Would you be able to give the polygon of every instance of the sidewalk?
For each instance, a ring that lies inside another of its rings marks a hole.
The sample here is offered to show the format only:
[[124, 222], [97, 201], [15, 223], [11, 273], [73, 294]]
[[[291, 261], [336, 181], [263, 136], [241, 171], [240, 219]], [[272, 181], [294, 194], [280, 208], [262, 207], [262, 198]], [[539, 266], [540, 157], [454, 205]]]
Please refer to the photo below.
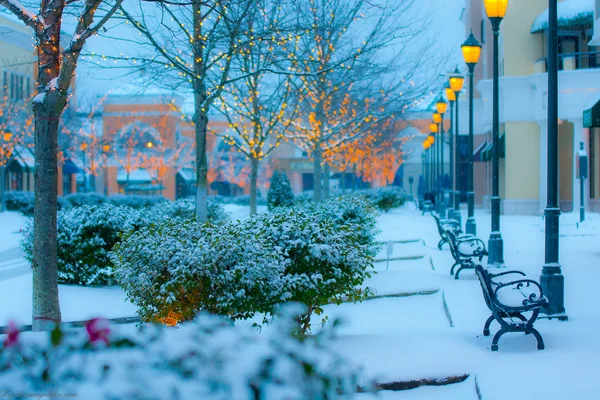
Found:
[[16, 247], [0, 252], [0, 281], [2, 281], [30, 273], [31, 271], [31, 267], [28, 262], [23, 256], [24, 256], [20, 248]]

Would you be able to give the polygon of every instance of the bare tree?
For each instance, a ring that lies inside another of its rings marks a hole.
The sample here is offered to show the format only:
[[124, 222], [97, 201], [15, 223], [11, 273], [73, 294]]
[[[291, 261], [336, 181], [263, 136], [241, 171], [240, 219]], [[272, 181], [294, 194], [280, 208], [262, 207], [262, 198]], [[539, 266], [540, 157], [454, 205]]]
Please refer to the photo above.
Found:
[[[289, 103], [293, 101], [291, 80], [293, 76], [280, 72], [290, 67], [289, 55], [295, 52], [295, 39], [289, 39], [291, 33], [294, 38], [297, 30], [293, 20], [286, 13], [288, 9], [270, 0], [258, 0], [253, 15], [245, 21], [242, 39], [243, 46], [234, 56], [233, 68], [236, 76], [243, 76], [243, 79], [235, 80], [225, 88], [221, 95], [219, 111], [225, 115], [234, 133], [224, 133], [225, 139], [234, 146], [250, 160], [251, 169], [250, 176], [250, 214], [255, 214], [257, 210], [259, 163], [268, 156], [285, 138], [285, 133], [298, 113], [298, 108]], [[272, 36], [257, 37], [255, 32], [270, 32]]]
[[[58, 180], [57, 159], [59, 119], [68, 101], [69, 89], [74, 78], [79, 55], [88, 38], [97, 33], [117, 10], [124, 0], [40, 0], [31, 3], [39, 9], [36, 15], [17, 0], [0, 0], [0, 4], [11, 12], [32, 30], [36, 43], [37, 65], [37, 94], [33, 101], [35, 156], [35, 193], [33, 263], [33, 330], [46, 330], [61, 320], [61, 315], [58, 296], [56, 224], [57, 220], [57, 184]], [[61, 40], [63, 19], [69, 12], [75, 15], [74, 30], [71, 41], [63, 46]], [[96, 14], [102, 4], [108, 5], [107, 10]]]
[[[297, 84], [303, 118], [294, 122], [294, 130], [290, 136], [298, 146], [311, 155], [314, 161], [315, 200], [319, 201], [328, 195], [329, 183], [329, 162], [334, 152], [343, 147], [346, 142], [352, 141], [377, 128], [381, 121], [401, 114], [426, 93], [436, 77], [441, 57], [432, 57], [425, 44], [415, 44], [414, 40], [427, 25], [427, 17], [419, 19], [414, 17], [413, 0], [310, 0], [298, 3], [297, 14], [302, 26], [311, 25], [300, 38], [298, 45], [300, 50], [294, 64], [294, 71], [298, 73], [308, 71], [317, 74], [301, 76]], [[424, 68], [423, 62], [426, 58], [429, 64]]]
[[[157, 85], [188, 93], [193, 97], [194, 112], [190, 120], [195, 129], [197, 179], [196, 206], [196, 214], [199, 220], [207, 221], [208, 213], [207, 206], [208, 186], [207, 137], [209, 118], [209, 110], [216, 100], [220, 98], [225, 86], [231, 81], [230, 74], [234, 55], [243, 49], [242, 36], [251, 37], [251, 32], [244, 32], [246, 19], [254, 10], [258, 0], [153, 0], [145, 1], [141, 0], [135, 5], [129, 5], [121, 7], [121, 13], [126, 22], [139, 34], [138, 41], [140, 52], [133, 61], [137, 67], [147, 72]], [[243, 79], [242, 75], [234, 79]]]

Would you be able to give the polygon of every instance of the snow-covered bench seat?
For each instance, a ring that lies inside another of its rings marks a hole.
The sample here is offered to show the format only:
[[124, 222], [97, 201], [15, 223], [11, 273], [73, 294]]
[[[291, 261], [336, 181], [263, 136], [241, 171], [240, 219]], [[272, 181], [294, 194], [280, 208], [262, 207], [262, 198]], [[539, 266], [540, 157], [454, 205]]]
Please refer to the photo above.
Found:
[[473, 236], [471, 235], [462, 235], [462, 231], [460, 225], [458, 221], [453, 219], [441, 219], [440, 216], [433, 212], [431, 214], [435, 220], [438, 230], [438, 232], [441, 238], [438, 244], [438, 249], [442, 250], [441, 249], [444, 243], [448, 243], [448, 232], [450, 231], [454, 233], [458, 236]]
[[454, 263], [451, 268], [450, 274], [454, 275], [455, 279], [459, 279], [460, 272], [465, 269], [475, 269], [476, 261], [481, 262], [488, 253], [485, 247], [485, 243], [480, 239], [471, 235], [457, 235], [456, 231], [451, 229], [446, 231], [446, 235], [450, 250], [454, 260]]
[[[485, 301], [492, 314], [485, 323], [483, 331], [484, 336], [490, 336], [490, 325], [494, 319], [500, 324], [501, 328], [495, 335], [492, 341], [491, 350], [498, 351], [498, 341], [503, 334], [509, 332], [523, 332], [527, 334], [533, 334], [537, 340], [537, 347], [540, 351], [545, 347], [541, 334], [532, 326], [538, 317], [540, 310], [548, 305], [548, 300], [544, 297], [541, 286], [535, 281], [527, 278], [525, 274], [519, 271], [509, 271], [496, 274], [492, 274], [481, 265], [476, 265], [475, 270], [481, 285]], [[531, 316], [527, 319], [523, 314], [531, 311]]]

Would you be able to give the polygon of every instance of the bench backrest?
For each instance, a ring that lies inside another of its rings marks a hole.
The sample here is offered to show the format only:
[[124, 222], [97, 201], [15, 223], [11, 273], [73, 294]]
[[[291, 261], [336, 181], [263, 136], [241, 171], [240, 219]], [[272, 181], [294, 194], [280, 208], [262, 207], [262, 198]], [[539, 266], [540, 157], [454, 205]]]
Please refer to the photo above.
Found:
[[494, 291], [493, 291], [491, 278], [489, 277], [489, 273], [479, 264], [475, 266], [475, 271], [481, 286], [484, 297], [486, 304], [491, 311], [492, 309], [492, 299]]

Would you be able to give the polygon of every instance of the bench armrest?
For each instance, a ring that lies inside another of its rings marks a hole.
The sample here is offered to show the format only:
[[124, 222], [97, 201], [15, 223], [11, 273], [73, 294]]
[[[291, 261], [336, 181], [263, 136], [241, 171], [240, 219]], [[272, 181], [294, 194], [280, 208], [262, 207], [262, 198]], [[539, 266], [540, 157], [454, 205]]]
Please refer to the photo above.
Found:
[[[481, 262], [483, 257], [487, 255], [487, 251], [485, 248], [485, 243], [481, 239], [474, 237], [470, 238], [466, 238], [456, 241], [456, 249], [459, 254], [464, 257], [478, 257]], [[470, 244], [469, 248], [470, 252], [466, 252], [464, 244]]]
[[511, 308], [516, 309], [526, 307], [539, 306], [543, 306], [548, 302], [543, 295], [542, 289], [538, 282], [530, 279], [521, 279], [519, 280], [503, 283], [498, 283], [494, 291], [494, 296], [502, 308]]
[[497, 277], [504, 276], [512, 274], [516, 274], [521, 276], [526, 277], [526, 274], [520, 271], [515, 270], [513, 271], [508, 271], [496, 274], [492, 274], [488, 272], [489, 275], [492, 279]]

